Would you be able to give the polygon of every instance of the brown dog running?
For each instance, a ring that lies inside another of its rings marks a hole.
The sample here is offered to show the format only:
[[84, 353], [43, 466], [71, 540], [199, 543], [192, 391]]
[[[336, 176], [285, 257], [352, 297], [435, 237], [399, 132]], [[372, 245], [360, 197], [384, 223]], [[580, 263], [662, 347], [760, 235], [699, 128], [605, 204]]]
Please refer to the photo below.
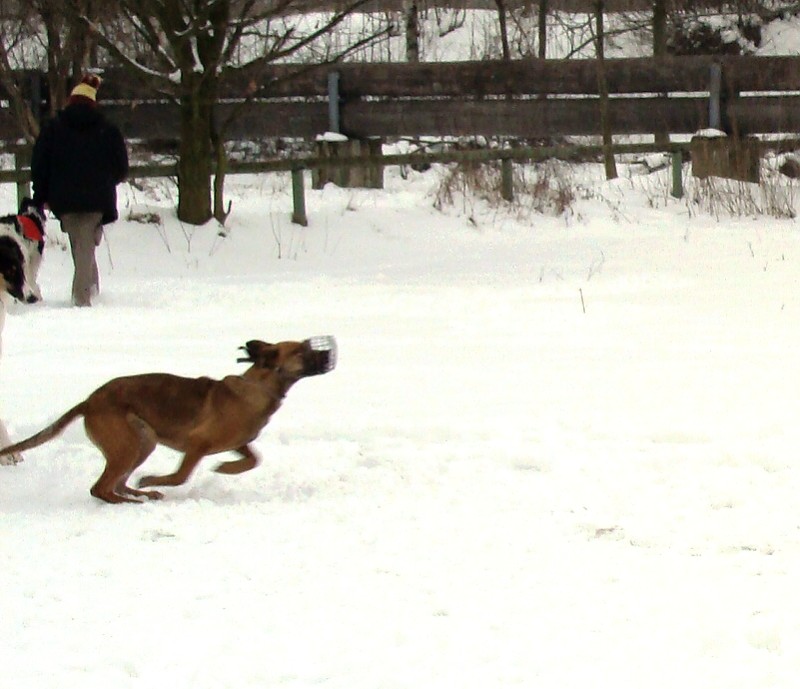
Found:
[[86, 434], [106, 458], [105, 469], [90, 491], [93, 496], [110, 503], [139, 502], [138, 498], [160, 499], [160, 492], [136, 490], [126, 484], [131, 473], [146, 460], [159, 443], [185, 453], [175, 473], [162, 476], [145, 476], [139, 480], [139, 487], [182, 485], [203, 457], [230, 450], [238, 452], [240, 458], [217, 465], [215, 472], [237, 474], [253, 469], [260, 460], [249, 444], [259, 435], [290, 389], [299, 379], [332, 371], [336, 362], [336, 344], [334, 338], [325, 336], [299, 342], [289, 341], [273, 344], [251, 339], [243, 348], [249, 356], [237, 360], [254, 364], [241, 375], [231, 375], [217, 381], [206, 377], [191, 379], [163, 373], [155, 373], [116, 378], [103, 385], [45, 429], [25, 440], [0, 450], [0, 456], [38, 447], [61, 433], [75, 419], [83, 415]]

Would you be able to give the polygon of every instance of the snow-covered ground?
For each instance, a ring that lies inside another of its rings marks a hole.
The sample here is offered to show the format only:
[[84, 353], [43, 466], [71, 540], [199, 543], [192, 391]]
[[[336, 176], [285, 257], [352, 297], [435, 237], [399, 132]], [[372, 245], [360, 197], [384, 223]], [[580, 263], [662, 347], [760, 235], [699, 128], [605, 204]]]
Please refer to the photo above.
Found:
[[[13, 307], [6, 323], [0, 372], [0, 407], [14, 439], [34, 433], [110, 377], [150, 370], [219, 377], [244, 369], [235, 350], [248, 339], [282, 340], [332, 333], [339, 341], [340, 364], [332, 374], [299, 382], [256, 443], [264, 463], [237, 478], [213, 473], [207, 459], [188, 483], [154, 504], [110, 506], [88, 496], [103, 462], [78, 423], [14, 467], [0, 467], [0, 684], [16, 689], [330, 687], [338, 689], [536, 687], [793, 687], [800, 671], [800, 466], [796, 461], [800, 435], [800, 236], [795, 220], [704, 215], [687, 200], [670, 199], [668, 172], [605, 183], [588, 179], [593, 170], [576, 168], [571, 183], [579, 197], [568, 213], [556, 217], [472, 201], [434, 210], [441, 169], [422, 174], [388, 170], [386, 191], [308, 191], [309, 228], [291, 226], [289, 180], [279, 175], [228, 178], [234, 204], [227, 234], [178, 224], [167, 185], [121, 188], [122, 217], [99, 250], [103, 294], [91, 310], [69, 306], [70, 260], [55, 220], [41, 275], [45, 304]], [[145, 469], [167, 471], [179, 457], [160, 447]], [[161, 215], [158, 225], [128, 219], [147, 211]], [[13, 189], [3, 186], [0, 201], [13, 208]]]

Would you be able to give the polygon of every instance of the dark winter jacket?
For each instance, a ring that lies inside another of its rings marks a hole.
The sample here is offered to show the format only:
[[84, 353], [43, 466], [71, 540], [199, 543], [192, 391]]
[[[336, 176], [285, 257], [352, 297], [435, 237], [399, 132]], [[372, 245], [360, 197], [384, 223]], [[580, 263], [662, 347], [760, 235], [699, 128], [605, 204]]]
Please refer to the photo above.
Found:
[[118, 217], [116, 194], [116, 185], [124, 180], [128, 172], [128, 156], [124, 140], [118, 128], [106, 119], [96, 107], [83, 104], [71, 104], [44, 125], [33, 149], [31, 168], [34, 202], [40, 205], [47, 204], [59, 219], [63, 214], [77, 212], [101, 212], [103, 225], [115, 221]]

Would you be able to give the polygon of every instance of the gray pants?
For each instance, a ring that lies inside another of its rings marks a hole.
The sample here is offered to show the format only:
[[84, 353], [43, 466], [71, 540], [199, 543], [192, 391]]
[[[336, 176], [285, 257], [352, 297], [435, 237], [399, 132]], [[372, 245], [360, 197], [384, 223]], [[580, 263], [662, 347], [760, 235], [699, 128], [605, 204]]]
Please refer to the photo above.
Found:
[[72, 303], [78, 306], [91, 306], [91, 298], [99, 293], [99, 279], [98, 270], [95, 258], [95, 250], [102, 240], [102, 214], [98, 212], [91, 213], [70, 213], [62, 215], [60, 219], [62, 229], [69, 237], [72, 256], [75, 270], [72, 286]]

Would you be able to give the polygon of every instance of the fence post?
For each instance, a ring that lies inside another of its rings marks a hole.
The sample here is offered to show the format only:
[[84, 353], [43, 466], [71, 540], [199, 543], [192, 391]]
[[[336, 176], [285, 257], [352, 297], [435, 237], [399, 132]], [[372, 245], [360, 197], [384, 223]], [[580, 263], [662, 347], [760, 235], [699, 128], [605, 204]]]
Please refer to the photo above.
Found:
[[512, 202], [514, 198], [513, 169], [513, 161], [509, 158], [503, 158], [501, 162], [501, 194], [503, 199], [508, 202]]
[[[316, 141], [317, 162], [312, 170], [312, 188], [321, 189], [329, 182], [343, 188], [370, 188], [379, 189], [383, 188], [384, 167], [382, 161], [382, 139], [362, 139], [329, 140]], [[352, 160], [342, 165], [337, 164], [338, 158], [363, 159], [356, 162]]]
[[329, 132], [341, 133], [340, 98], [340, 88], [339, 90], [340, 74], [338, 71], [333, 71], [328, 74], [328, 103], [329, 125]]
[[709, 128], [721, 130], [722, 126], [721, 101], [722, 95], [722, 69], [720, 64], [715, 62], [711, 64], [710, 69], [709, 98]]
[[291, 222], [306, 227], [308, 223], [306, 212], [304, 189], [304, 172], [302, 167], [296, 167], [291, 170], [293, 201], [293, 212]]
[[672, 165], [672, 190], [671, 195], [675, 198], [679, 199], [683, 197], [682, 174], [682, 170], [683, 158], [682, 151], [677, 150], [672, 153], [671, 161]]

